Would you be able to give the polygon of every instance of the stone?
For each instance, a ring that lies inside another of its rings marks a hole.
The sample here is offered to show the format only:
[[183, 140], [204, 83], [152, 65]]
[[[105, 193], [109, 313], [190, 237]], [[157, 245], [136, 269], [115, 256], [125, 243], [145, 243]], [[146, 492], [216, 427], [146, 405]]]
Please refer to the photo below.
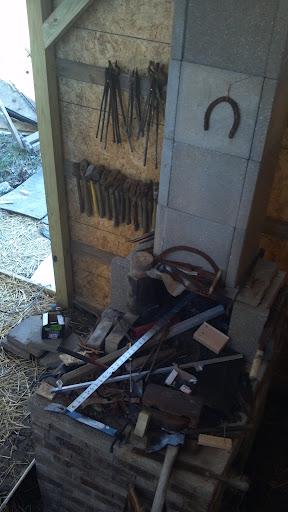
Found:
[[167, 89], [167, 97], [165, 111], [164, 137], [170, 139], [174, 139], [175, 124], [177, 105], [179, 89], [179, 85], [181, 68], [181, 62], [176, 60], [171, 59], [169, 65], [169, 69]]
[[233, 227], [235, 226], [246, 172], [247, 160], [218, 152], [184, 144], [177, 142], [174, 146], [168, 205], [170, 207], [202, 218]]
[[174, 143], [172, 139], [164, 138], [162, 148], [161, 170], [159, 188], [158, 203], [166, 207], [168, 203], [168, 198], [170, 182], [171, 171], [172, 161], [173, 147]]
[[277, 81], [275, 80], [265, 78], [260, 103], [254, 135], [252, 145], [250, 158], [254, 161], [260, 162], [262, 158], [269, 125], [272, 112], [272, 108], [276, 91]]
[[13, 189], [7, 181], [3, 181], [5, 182], [0, 183], [0, 196], [1, 196], [13, 190]]
[[124, 313], [127, 311], [127, 301], [128, 279], [127, 277], [130, 270], [130, 263], [129, 258], [123, 258], [117, 256], [112, 260], [111, 269], [111, 291], [110, 306], [111, 308]]
[[185, 27], [187, 12], [187, 0], [177, 0], [174, 4], [173, 25], [171, 43], [171, 51], [170, 55], [171, 59], [176, 59], [181, 60], [183, 56], [183, 45], [184, 41]]
[[[243, 74], [205, 66], [182, 62], [175, 133], [175, 140], [197, 146], [248, 159], [249, 158], [263, 84], [263, 78], [256, 76], [250, 77]], [[229, 96], [237, 102], [240, 110], [240, 124], [233, 138], [229, 139], [228, 135], [233, 123], [233, 112], [231, 106], [226, 103], [221, 103], [211, 113], [209, 130], [204, 131], [204, 119], [205, 111], [212, 101], [227, 94], [228, 84], [233, 84]]]
[[254, 231], [244, 230], [236, 228], [234, 232], [229, 259], [229, 262], [225, 281], [228, 286], [235, 287], [244, 276], [248, 269], [253, 259], [257, 255], [259, 248], [259, 240], [260, 236], [256, 225], [255, 224]]
[[[156, 231], [154, 251], [157, 255], [169, 247], [180, 245], [184, 245], [197, 248], [208, 254], [215, 262], [221, 270], [225, 271], [228, 265], [230, 251], [234, 230], [231, 226], [226, 226], [169, 208], [158, 205], [157, 218], [157, 224], [161, 225], [161, 230]], [[209, 264], [202, 258], [196, 255], [186, 253], [185, 256], [182, 252], [173, 254], [173, 259], [180, 261], [186, 261], [204, 268], [211, 271]]]
[[273, 262], [260, 258], [257, 262], [250, 276], [245, 285], [241, 290], [238, 296], [238, 300], [245, 303], [253, 306], [257, 306], [261, 301], [268, 287], [270, 287], [271, 283], [275, 276], [277, 272], [277, 264]]
[[39, 359], [39, 364], [45, 368], [48, 369], [54, 369], [58, 367], [60, 363], [59, 355], [60, 354], [56, 353], [49, 352]]
[[274, 20], [277, 11], [278, 3], [267, 0], [260, 0], [235, 2], [230, 0], [224, 0], [217, 2], [210, 0], [189, 0], [184, 48], [184, 59], [188, 61], [253, 75], [264, 75], [269, 52]]
[[[57, 352], [57, 348], [62, 341], [62, 338], [54, 339], [42, 339], [41, 335], [42, 331], [42, 315], [36, 315], [27, 318], [22, 322], [11, 330], [8, 335], [7, 338], [14, 346], [19, 347], [25, 350], [36, 357], [41, 357], [46, 351], [53, 352]], [[65, 326], [67, 330], [69, 322], [69, 318], [65, 317]]]
[[7, 351], [16, 356], [20, 356], [21, 358], [26, 360], [30, 360], [30, 353], [18, 346], [14, 346], [12, 343], [7, 340], [7, 337], [4, 337], [0, 342], [0, 346], [4, 348], [5, 351]]

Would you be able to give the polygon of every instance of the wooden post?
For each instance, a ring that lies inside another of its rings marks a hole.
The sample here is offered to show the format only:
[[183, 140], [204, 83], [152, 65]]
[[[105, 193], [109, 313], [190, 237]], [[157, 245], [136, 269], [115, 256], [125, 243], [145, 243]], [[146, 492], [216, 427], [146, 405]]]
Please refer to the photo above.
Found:
[[48, 213], [52, 252], [55, 276], [57, 301], [65, 307], [71, 304], [73, 291], [72, 284], [71, 259], [69, 245], [69, 237], [64, 179], [62, 149], [58, 100], [55, 65], [54, 47], [45, 50], [43, 32], [43, 22], [51, 13], [51, 0], [26, 0], [30, 35], [30, 40], [37, 113], [42, 161]]

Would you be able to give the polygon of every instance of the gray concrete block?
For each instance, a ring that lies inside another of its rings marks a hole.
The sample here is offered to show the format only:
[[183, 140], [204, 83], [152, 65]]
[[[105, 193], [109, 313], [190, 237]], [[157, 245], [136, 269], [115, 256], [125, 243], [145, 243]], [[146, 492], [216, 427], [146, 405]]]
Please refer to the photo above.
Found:
[[247, 160], [229, 155], [176, 142], [174, 146], [168, 206], [175, 209], [215, 222], [233, 227], [235, 226], [243, 187], [247, 164]]
[[10, 340], [10, 343], [5, 336], [0, 342], [0, 346], [6, 351], [18, 357], [20, 356], [22, 359], [26, 360], [30, 360], [30, 353], [26, 351], [20, 347], [12, 344]]
[[170, 182], [171, 171], [173, 148], [174, 142], [172, 139], [168, 139], [164, 138], [163, 142], [162, 151], [161, 170], [159, 187], [158, 204], [165, 206], [168, 204], [168, 197]]
[[[228, 263], [233, 234], [233, 228], [226, 226], [166, 207], [158, 205], [158, 217], [161, 228], [161, 233], [156, 236], [154, 248], [156, 249], [158, 254], [169, 247], [180, 245], [184, 245], [197, 248], [207, 253], [222, 270], [226, 270]], [[207, 269], [211, 270], [211, 268], [203, 259], [198, 256], [190, 254], [184, 258], [183, 253], [175, 253], [172, 258], [179, 261], [188, 261]], [[163, 239], [162, 245], [159, 240], [159, 237]]]
[[167, 95], [165, 111], [164, 137], [172, 140], [174, 136], [175, 126], [177, 105], [179, 89], [179, 85], [181, 69], [181, 61], [171, 59], [169, 65], [169, 69], [167, 89]]
[[240, 204], [237, 218], [236, 227], [240, 229], [245, 230], [247, 226], [253, 202], [254, 195], [259, 171], [259, 163], [249, 160], [246, 173]]
[[279, 75], [281, 68], [282, 59], [287, 55], [287, 47], [285, 47], [287, 43], [288, 12], [288, 7], [287, 0], [280, 0], [278, 3], [278, 7], [277, 14], [275, 18], [272, 36], [270, 44], [269, 53], [267, 61], [266, 70], [265, 74], [267, 77], [277, 79]]
[[[41, 336], [42, 324], [42, 315], [36, 315], [27, 318], [22, 322], [11, 330], [7, 337], [9, 343], [10, 340], [12, 344], [25, 350], [36, 357], [41, 357], [48, 350], [50, 350], [46, 348], [46, 342], [50, 342], [50, 340], [42, 340]], [[55, 340], [52, 340], [52, 346], [54, 342], [55, 344]], [[56, 340], [58, 345], [60, 340]]]
[[171, 51], [170, 55], [172, 59], [176, 59], [181, 60], [183, 53], [183, 48], [185, 29], [185, 25], [187, 13], [188, 1], [186, 0], [177, 0], [174, 4], [173, 27], [172, 31], [171, 46]]
[[127, 310], [127, 301], [128, 279], [128, 274], [130, 270], [130, 263], [128, 258], [122, 258], [117, 256], [112, 260], [111, 269], [111, 291], [110, 306], [111, 308], [125, 313]]
[[[7, 337], [8, 341], [12, 343], [14, 346], [19, 347], [25, 350], [36, 357], [41, 357], [46, 351], [53, 352], [57, 352], [57, 348], [62, 341], [62, 338], [54, 339], [42, 339], [42, 315], [36, 315], [27, 318], [17, 326], [11, 330]], [[69, 318], [65, 317], [65, 326], [68, 327], [69, 323]]]
[[259, 248], [259, 242], [260, 234], [256, 225], [253, 231], [240, 229], [236, 228], [234, 232], [226, 278], [226, 284], [231, 287], [235, 287], [244, 275], [253, 259], [257, 255]]
[[168, 208], [159, 204], [157, 205], [156, 218], [155, 230], [154, 243], [154, 248], [153, 252], [155, 255], [159, 255], [163, 251], [164, 243], [164, 227], [166, 224], [166, 219]]
[[[261, 94], [263, 81], [262, 77], [254, 77], [210, 67], [182, 62], [175, 133], [175, 140], [200, 147], [248, 159], [249, 158]], [[204, 118], [205, 112], [210, 103], [219, 97], [226, 95], [228, 84], [232, 84], [230, 95], [238, 104], [240, 111], [240, 124], [233, 139], [229, 139], [228, 135], [233, 123], [233, 112], [231, 106], [226, 103], [222, 103], [215, 108], [211, 114], [209, 130], [204, 131]]]
[[241, 2], [226, 0], [219, 2], [212, 0], [189, 0], [184, 48], [184, 60], [225, 69], [242, 72], [253, 75], [264, 75], [267, 61], [274, 20], [277, 11], [278, 3], [270, 0], [242, 0]]
[[123, 318], [124, 321], [120, 324], [120, 323], [117, 324], [110, 334], [106, 337], [105, 342], [105, 353], [111, 353], [119, 349], [120, 345], [123, 338], [129, 330], [129, 325], [133, 325], [136, 321], [138, 319], [138, 315], [134, 315], [128, 311]]
[[250, 158], [255, 161], [261, 162], [262, 157], [265, 143], [272, 111], [272, 107], [274, 100], [276, 90], [277, 82], [276, 80], [269, 79], [265, 79], [264, 81], [262, 93], [259, 108], [255, 130], [252, 145]]
[[248, 362], [252, 362], [254, 358], [262, 331], [269, 315], [270, 309], [263, 309], [261, 306], [255, 307], [243, 303], [236, 300], [235, 304], [234, 304], [229, 327], [228, 336], [230, 337], [229, 346], [233, 349], [240, 352], [244, 355]]

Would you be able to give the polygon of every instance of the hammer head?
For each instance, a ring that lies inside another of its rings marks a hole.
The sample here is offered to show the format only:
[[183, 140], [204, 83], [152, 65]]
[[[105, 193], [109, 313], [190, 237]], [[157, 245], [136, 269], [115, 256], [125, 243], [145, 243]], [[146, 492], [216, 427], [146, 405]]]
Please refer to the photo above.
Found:
[[183, 445], [184, 443], [185, 436], [183, 433], [179, 432], [167, 433], [169, 432], [158, 431], [157, 433], [153, 432], [150, 436], [148, 441], [148, 445], [145, 453], [150, 453], [161, 450], [163, 448], [168, 445], [174, 446]]

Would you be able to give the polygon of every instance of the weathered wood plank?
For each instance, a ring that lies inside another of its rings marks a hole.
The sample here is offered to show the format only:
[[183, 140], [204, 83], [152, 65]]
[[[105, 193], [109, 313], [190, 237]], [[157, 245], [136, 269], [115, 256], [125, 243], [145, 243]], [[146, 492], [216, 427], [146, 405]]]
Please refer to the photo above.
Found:
[[55, 66], [55, 60], [53, 47], [45, 51], [42, 27], [43, 19], [47, 18], [51, 12], [51, 2], [42, 0], [27, 0], [27, 8], [35, 91], [37, 110], [37, 116], [41, 147], [41, 152], [48, 213], [51, 242], [55, 276], [57, 301], [63, 306], [68, 306], [72, 299], [72, 280], [66, 200], [62, 167], [62, 150]]
[[60, 38], [71, 26], [78, 17], [91, 5], [94, 0], [63, 0], [61, 4], [53, 11], [43, 24], [43, 29], [44, 45], [46, 49], [53, 43], [60, 39]]
[[[105, 80], [105, 67], [88, 64], [81, 62], [58, 58], [56, 60], [56, 73], [58, 77], [67, 78], [100, 86], [104, 86]], [[129, 73], [120, 73], [120, 80], [121, 90], [128, 92], [129, 88]], [[140, 79], [140, 91], [142, 95], [146, 96], [149, 86], [149, 81], [148, 76], [142, 76]]]
[[0, 114], [2, 114], [7, 125], [7, 126], [11, 132], [16, 141], [19, 145], [21, 149], [24, 149], [24, 145], [23, 142], [20, 137], [18, 132], [13, 123], [3, 103], [0, 98]]

